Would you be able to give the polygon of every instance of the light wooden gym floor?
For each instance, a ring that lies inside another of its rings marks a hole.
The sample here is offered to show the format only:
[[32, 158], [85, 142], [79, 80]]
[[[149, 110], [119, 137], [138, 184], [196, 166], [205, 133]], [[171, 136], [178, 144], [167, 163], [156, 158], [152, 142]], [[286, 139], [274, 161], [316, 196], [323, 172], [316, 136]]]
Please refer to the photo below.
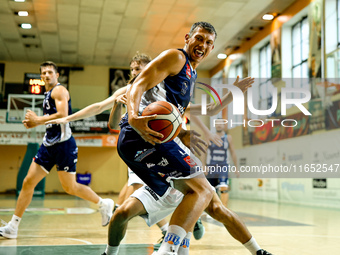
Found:
[[[24, 216], [19, 229], [19, 235], [17, 239], [11, 240], [0, 237], [0, 255], [7, 255], [21, 254], [30, 255], [43, 254], [64, 255], [68, 254], [99, 255], [104, 251], [107, 240], [107, 227], [101, 227], [101, 215], [96, 211], [96, 207], [85, 201], [68, 195], [46, 195], [44, 199], [34, 199]], [[231, 200], [229, 207], [240, 215], [261, 247], [276, 255], [289, 255], [293, 254], [312, 255], [340, 254], [340, 214], [339, 210], [317, 208], [255, 201], [237, 200]], [[190, 251], [190, 255], [246, 255], [250, 254], [244, 247], [231, 237], [223, 227], [213, 220], [203, 215], [202, 219], [206, 230], [205, 236], [199, 241], [192, 239]], [[153, 244], [161, 237], [161, 233], [157, 226], [149, 228], [141, 218], [137, 217], [130, 221], [127, 233], [120, 250], [120, 255], [151, 254], [153, 250]], [[0, 218], [6, 221], [10, 221], [15, 203], [15, 196], [0, 195]], [[117, 195], [110, 198], [116, 199]]]

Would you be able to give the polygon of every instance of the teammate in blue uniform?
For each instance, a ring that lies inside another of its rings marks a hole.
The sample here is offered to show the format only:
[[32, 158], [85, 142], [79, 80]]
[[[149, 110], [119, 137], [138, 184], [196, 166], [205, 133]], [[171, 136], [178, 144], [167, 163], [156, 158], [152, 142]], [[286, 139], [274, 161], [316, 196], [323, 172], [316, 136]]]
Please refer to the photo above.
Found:
[[[191, 97], [196, 76], [196, 69], [199, 64], [213, 49], [216, 36], [216, 31], [211, 24], [204, 22], [197, 22], [192, 27], [189, 33], [185, 37], [185, 47], [180, 50], [168, 50], [162, 53], [145, 68], [138, 77], [127, 94], [127, 100], [128, 114], [122, 119], [119, 139], [117, 148], [120, 156], [131, 169], [148, 185], [136, 192], [118, 208], [111, 219], [109, 227], [109, 242], [104, 254], [111, 255], [118, 255], [119, 245], [125, 234], [128, 221], [136, 215], [142, 215], [149, 220], [150, 224], [174, 211], [170, 221], [170, 225], [162, 245], [156, 254], [161, 255], [176, 254], [188, 254], [191, 232], [195, 223], [204, 209], [215, 219], [222, 222], [232, 236], [246, 246], [253, 255], [271, 254], [260, 248], [238, 216], [224, 207], [202, 172], [196, 171], [197, 161], [190, 157], [188, 150], [189, 142], [185, 147], [178, 137], [170, 142], [161, 144], [159, 138], [163, 135], [152, 130], [148, 126], [148, 122], [157, 116], [140, 116], [144, 108], [150, 103], [160, 100], [171, 102], [184, 114]], [[192, 136], [191, 143], [195, 145], [200, 141], [197, 137]], [[179, 134], [179, 138], [185, 138], [189, 133], [184, 131]], [[241, 82], [252, 85], [253, 79], [249, 78]], [[148, 210], [136, 200], [143, 200], [144, 205], [149, 204]]]
[[[228, 156], [228, 151], [229, 151], [233, 160], [234, 166], [238, 169], [237, 163], [237, 159], [233, 144], [231, 135], [227, 135], [224, 130], [226, 124], [219, 124], [215, 123], [216, 134], [222, 139], [223, 143], [221, 146], [219, 146], [213, 143], [208, 147], [206, 164], [211, 171], [207, 171], [207, 178], [210, 183], [216, 190], [224, 206], [227, 207], [229, 196], [228, 192], [229, 190], [229, 183], [228, 174], [230, 166]], [[237, 176], [239, 171], [236, 171]]]
[[[72, 135], [71, 130], [68, 123], [66, 124], [46, 124], [46, 132], [42, 144], [32, 162], [23, 183], [22, 189], [18, 198], [14, 214], [11, 221], [5, 226], [0, 228], [0, 235], [7, 238], [17, 238], [18, 227], [25, 210], [31, 202], [35, 186], [48, 174], [54, 165], [57, 165], [58, 176], [64, 190], [69, 194], [74, 195], [99, 205], [99, 209], [102, 217], [102, 226], [106, 226], [109, 222], [112, 212], [115, 203], [110, 199], [101, 199], [90, 187], [77, 183], [75, 177], [78, 150], [75, 140]], [[58, 77], [57, 66], [52, 62], [47, 61], [41, 64], [40, 69], [41, 77], [45, 83], [46, 90], [43, 105], [43, 110], [44, 116], [38, 116], [32, 111], [28, 110], [23, 121], [25, 128], [33, 128], [39, 125], [43, 125], [47, 121], [67, 116], [71, 113], [71, 101], [69, 93], [66, 88], [58, 83]]]

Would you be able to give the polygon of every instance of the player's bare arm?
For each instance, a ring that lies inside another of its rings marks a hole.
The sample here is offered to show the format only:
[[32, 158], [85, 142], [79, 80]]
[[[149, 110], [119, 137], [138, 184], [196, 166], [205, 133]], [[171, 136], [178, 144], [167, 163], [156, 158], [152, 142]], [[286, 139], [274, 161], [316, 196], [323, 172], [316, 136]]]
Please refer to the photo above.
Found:
[[46, 122], [55, 119], [62, 118], [68, 116], [68, 106], [69, 94], [65, 87], [61, 86], [56, 86], [52, 92], [51, 97], [55, 100], [57, 112], [54, 114], [50, 115], [38, 116], [32, 111], [28, 110], [25, 116], [25, 120], [23, 120], [23, 123], [26, 128], [32, 128], [40, 125], [44, 125], [45, 123]]
[[148, 121], [156, 118], [156, 115], [148, 116], [138, 116], [138, 111], [140, 103], [141, 98], [144, 92], [154, 87], [161, 82], [168, 76], [175, 75], [180, 72], [184, 65], [186, 61], [185, 55], [181, 52], [177, 50], [168, 50], [162, 53], [145, 67], [145, 68], [136, 79], [130, 90], [127, 94], [127, 104], [129, 119], [129, 123], [144, 140], [153, 144], [162, 142], [156, 137], [161, 138], [163, 135], [150, 129], [148, 126]]
[[106, 110], [110, 109], [114, 104], [117, 99], [118, 96], [125, 94], [125, 93], [127, 89], [128, 88], [125, 87], [118, 89], [113, 95], [103, 101], [92, 104], [73, 114], [65, 117], [52, 120], [51, 120], [45, 123], [48, 124], [64, 124], [69, 122], [86, 118], [99, 114]]

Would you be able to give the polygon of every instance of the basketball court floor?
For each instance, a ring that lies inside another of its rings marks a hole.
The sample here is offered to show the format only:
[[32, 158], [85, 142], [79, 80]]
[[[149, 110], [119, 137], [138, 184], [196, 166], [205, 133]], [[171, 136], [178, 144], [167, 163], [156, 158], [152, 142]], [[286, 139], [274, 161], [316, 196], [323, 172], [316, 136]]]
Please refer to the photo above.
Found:
[[[63, 255], [69, 254], [74, 255], [99, 255], [104, 251], [107, 240], [107, 227], [100, 227], [101, 218], [99, 213], [86, 201], [67, 195], [46, 195], [44, 199], [35, 198], [24, 216], [20, 226], [18, 239], [14, 240], [0, 238], [0, 255], [7, 255], [21, 254], [28, 255], [44, 254]], [[257, 201], [231, 200], [229, 207], [239, 214], [257, 240], [261, 247], [277, 255], [289, 255], [293, 254], [314, 255], [339, 254], [340, 248], [340, 211], [333, 209], [326, 209]], [[192, 239], [190, 255], [250, 255], [248, 251], [228, 234], [224, 227], [212, 219], [203, 215], [202, 220], [206, 230], [204, 237], [198, 241]], [[157, 226], [149, 228], [141, 218], [137, 217], [130, 221], [126, 237], [123, 241], [119, 255], [151, 254], [153, 250], [153, 244], [161, 237], [161, 233]], [[6, 221], [10, 220], [15, 204], [15, 196], [0, 195], [0, 218]], [[111, 197], [117, 200], [117, 195]]]

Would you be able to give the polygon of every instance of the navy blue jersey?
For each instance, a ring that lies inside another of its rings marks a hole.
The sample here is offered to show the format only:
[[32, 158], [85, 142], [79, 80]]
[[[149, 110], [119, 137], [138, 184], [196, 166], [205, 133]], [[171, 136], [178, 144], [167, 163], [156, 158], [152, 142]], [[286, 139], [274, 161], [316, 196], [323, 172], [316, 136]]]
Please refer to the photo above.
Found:
[[[43, 144], [46, 146], [51, 146], [57, 143], [62, 142], [67, 140], [71, 137], [72, 133], [70, 128], [69, 123], [65, 124], [47, 124], [46, 127], [46, 132], [43, 140]], [[47, 92], [45, 92], [45, 96], [43, 104], [43, 114], [46, 115], [51, 115], [57, 113], [57, 111], [55, 101], [51, 96], [53, 89], [57, 86], [63, 86], [59, 84], [57, 84], [57, 85]], [[68, 115], [72, 114], [71, 102], [71, 98], [68, 102]]]
[[223, 142], [223, 145], [220, 147], [213, 143], [208, 147], [208, 151], [207, 160], [206, 164], [209, 166], [217, 165], [222, 166], [226, 166], [229, 162], [228, 163], [227, 151], [229, 147], [229, 144], [226, 133], [225, 135], [221, 137]]
[[197, 76], [196, 72], [191, 66], [188, 55], [183, 49], [178, 49], [185, 54], [186, 60], [185, 64], [181, 70], [178, 74], [173, 76], [169, 76], [163, 81], [156, 86], [152, 88], [145, 92], [142, 96], [140, 105], [139, 110], [139, 114], [141, 114], [145, 107], [154, 102], [159, 101], [167, 101], [171, 103], [176, 106], [181, 113], [182, 116], [189, 103], [192, 95]]

